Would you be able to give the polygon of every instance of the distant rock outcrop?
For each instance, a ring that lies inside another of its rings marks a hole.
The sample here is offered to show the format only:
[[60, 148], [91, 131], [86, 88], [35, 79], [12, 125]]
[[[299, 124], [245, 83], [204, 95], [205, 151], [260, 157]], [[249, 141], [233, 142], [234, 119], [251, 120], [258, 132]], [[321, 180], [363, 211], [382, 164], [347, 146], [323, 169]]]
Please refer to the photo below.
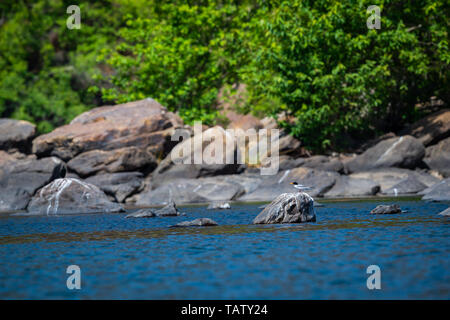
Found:
[[396, 204], [392, 204], [394, 205], [379, 205], [370, 212], [372, 214], [394, 214], [401, 213], [402, 211], [400, 207]]
[[66, 172], [65, 164], [60, 159], [53, 157], [38, 159], [34, 156], [30, 156], [20, 159], [16, 158], [0, 150], [0, 211], [7, 211], [22, 210], [26, 208], [31, 198], [37, 190], [53, 180], [64, 176]]
[[346, 163], [346, 169], [350, 172], [354, 172], [365, 171], [378, 168], [396, 167], [409, 168], [415, 168], [422, 160], [425, 154], [425, 149], [422, 143], [417, 139], [411, 136], [402, 136], [384, 140], [375, 145]]
[[424, 200], [439, 201], [450, 201], [450, 178], [446, 178], [448, 179], [443, 180], [428, 188], [420, 192], [420, 194], [424, 194], [425, 195], [421, 198]]
[[449, 217], [450, 215], [450, 207], [445, 210], [439, 213], [439, 215]]
[[324, 196], [333, 198], [342, 197], [370, 196], [371, 196], [376, 194], [380, 189], [380, 185], [376, 182], [370, 179], [355, 178], [347, 176], [340, 176], [332, 188]]
[[316, 217], [314, 207], [314, 201], [307, 193], [284, 193], [280, 195], [268, 205], [264, 209], [253, 221], [253, 224], [268, 224], [289, 223], [316, 222]]
[[22, 152], [26, 152], [30, 151], [31, 147], [31, 141], [34, 137], [36, 133], [36, 129], [35, 125], [26, 121], [21, 120], [7, 119], [0, 119], [0, 150], [16, 149]]
[[114, 213], [124, 211], [122, 207], [118, 204], [109, 200], [105, 193], [96, 186], [73, 178], [63, 178], [55, 180], [38, 191], [31, 201], [27, 209], [29, 214], [36, 215], [80, 214], [89, 213]]
[[231, 207], [229, 203], [227, 202], [220, 201], [218, 202], [213, 202], [208, 205], [207, 209], [211, 210], [218, 209], [231, 209]]
[[[178, 116], [170, 112], [156, 101], [150, 98], [129, 103], [95, 108], [78, 116], [67, 125], [58, 128], [49, 133], [37, 137], [33, 142], [33, 152], [40, 156], [53, 155], [67, 161], [85, 152], [96, 150], [108, 151], [125, 148], [135, 147], [142, 151], [146, 151], [156, 156], [166, 155], [176, 143], [170, 140], [175, 127], [182, 127], [182, 121]], [[126, 151], [121, 151], [117, 156], [121, 156]], [[113, 155], [107, 154], [108, 158], [113, 159]]]
[[411, 135], [417, 138], [426, 146], [432, 145], [445, 138], [450, 136], [450, 109], [443, 109], [432, 114], [414, 123], [409, 127], [402, 131], [403, 134]]
[[119, 172], [117, 173], [108, 173], [95, 175], [84, 180], [87, 182], [93, 184], [97, 186], [107, 194], [112, 196], [119, 202], [124, 202], [126, 198], [139, 191], [141, 188], [143, 181], [143, 174], [139, 172]]
[[262, 180], [256, 189], [252, 192], [247, 193], [238, 199], [244, 201], [270, 201], [282, 193], [289, 193], [295, 190], [289, 183], [295, 181], [304, 185], [313, 187], [313, 189], [307, 192], [312, 196], [322, 196], [331, 189], [339, 177], [339, 173], [328, 171], [324, 171], [303, 167], [282, 171], [273, 176], [263, 176]]
[[426, 148], [426, 153], [424, 161], [428, 166], [431, 169], [438, 171], [442, 176], [446, 177], [450, 177], [450, 137], [441, 141], [437, 144]]

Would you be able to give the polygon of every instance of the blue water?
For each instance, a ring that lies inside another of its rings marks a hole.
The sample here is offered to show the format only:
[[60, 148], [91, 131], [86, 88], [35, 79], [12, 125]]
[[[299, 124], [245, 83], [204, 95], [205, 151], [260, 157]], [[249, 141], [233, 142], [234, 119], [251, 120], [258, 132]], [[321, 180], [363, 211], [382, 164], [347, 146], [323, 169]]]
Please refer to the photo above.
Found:
[[[124, 214], [104, 215], [82, 215], [51, 217], [21, 217], [6, 215], [0, 216], [0, 299], [296, 299], [450, 299], [450, 219], [436, 215], [450, 204], [405, 200], [396, 202], [409, 213], [371, 216], [367, 213], [381, 201], [326, 202], [324, 207], [317, 208], [317, 222], [293, 225], [250, 225], [251, 221], [262, 210], [256, 205], [234, 205], [232, 210], [211, 211], [201, 207], [181, 208], [188, 216], [141, 219], [125, 219]], [[167, 228], [172, 224], [200, 217], [209, 217], [218, 222], [221, 226], [197, 228]], [[66, 286], [66, 267], [73, 264], [81, 267], [81, 290], [69, 290]], [[381, 290], [368, 290], [366, 267], [377, 264], [381, 270]]]

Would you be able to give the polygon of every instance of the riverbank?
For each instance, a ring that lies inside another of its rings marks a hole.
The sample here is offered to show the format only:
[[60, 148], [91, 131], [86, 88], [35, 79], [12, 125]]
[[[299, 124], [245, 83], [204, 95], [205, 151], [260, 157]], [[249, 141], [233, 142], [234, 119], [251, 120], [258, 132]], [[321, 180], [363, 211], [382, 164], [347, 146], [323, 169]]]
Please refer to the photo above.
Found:
[[[58, 128], [47, 134], [37, 136], [34, 126], [28, 122], [3, 119], [0, 123], [0, 211], [7, 212], [32, 208], [42, 212], [49, 205], [36, 198], [42, 195], [43, 188], [64, 192], [63, 196], [73, 199], [76, 191], [82, 195], [95, 189], [95, 197], [113, 211], [119, 210], [119, 206], [146, 207], [161, 206], [173, 201], [177, 204], [209, 203], [217, 201], [272, 201], [281, 193], [292, 192], [291, 181], [314, 187], [309, 193], [317, 200], [380, 196], [421, 196], [424, 200], [439, 201], [450, 201], [450, 136], [450, 110], [443, 109], [405, 128], [397, 135], [393, 133], [366, 143], [359, 153], [334, 153], [327, 155], [309, 155], [302, 146], [301, 142], [277, 127], [276, 120], [267, 118], [258, 119], [247, 116], [236, 119], [226, 128], [218, 126], [210, 128], [204, 126], [196, 133], [195, 128], [185, 125], [180, 118], [151, 98], [120, 105], [95, 108], [78, 116], [69, 124]], [[266, 154], [256, 153], [257, 159], [249, 158], [254, 150], [259, 150], [261, 136], [239, 143], [239, 136], [232, 139], [233, 148], [224, 150], [223, 159], [219, 156], [216, 162], [191, 163], [184, 161], [202, 155], [214, 155], [219, 141], [228, 142], [229, 130], [276, 132], [269, 140], [277, 149]], [[79, 213], [85, 212], [83, 205], [86, 201], [80, 198], [74, 205], [79, 206]], [[263, 168], [276, 167], [274, 174], [264, 176]], [[48, 187], [57, 180], [64, 177], [72, 179], [67, 181]], [[56, 200], [50, 191], [46, 198]]]

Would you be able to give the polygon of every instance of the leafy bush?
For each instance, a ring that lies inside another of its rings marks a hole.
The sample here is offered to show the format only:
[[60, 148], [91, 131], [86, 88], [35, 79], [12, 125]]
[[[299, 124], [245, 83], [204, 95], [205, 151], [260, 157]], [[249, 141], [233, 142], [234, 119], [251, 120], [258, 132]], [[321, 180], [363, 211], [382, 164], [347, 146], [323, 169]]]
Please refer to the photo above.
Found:
[[[268, 96], [282, 99], [274, 113], [284, 112], [297, 119], [294, 123], [282, 123], [295, 135], [302, 139], [306, 144], [317, 149], [346, 146], [342, 136], [346, 134], [357, 136], [398, 129], [401, 125], [414, 117], [416, 103], [426, 101], [433, 95], [447, 102], [449, 97], [449, 68], [450, 56], [448, 50], [448, 3], [440, 1], [279, 1], [264, 5], [253, 20], [251, 32], [253, 36], [249, 49], [253, 54], [252, 61], [241, 73], [242, 78], [250, 87], [255, 105], [261, 100], [266, 102]], [[367, 18], [366, 7], [375, 3], [381, 7], [381, 30], [369, 30], [366, 25]]]
[[[414, 1], [386, 0], [376, 1], [278, 0], [268, 1], [222, 0], [158, 1], [130, 0], [79, 1], [82, 27], [78, 30], [66, 29], [67, 9], [72, 1], [54, 0], [19, 1], [5, 0], [0, 3], [0, 116], [24, 119], [37, 123], [40, 132], [46, 132], [69, 121], [78, 114], [92, 107], [107, 103], [119, 103], [152, 96], [173, 111], [177, 111], [188, 124], [197, 119], [209, 124], [221, 123], [217, 104], [218, 90], [240, 83], [246, 84], [247, 92], [245, 104], [239, 106], [239, 110], [263, 116], [287, 115], [281, 124], [303, 141], [305, 145], [319, 150], [346, 147], [346, 137], [365, 138], [388, 131], [396, 130], [419, 115], [415, 105], [427, 101], [433, 96], [448, 103], [449, 93], [448, 2], [426, 0]], [[381, 7], [381, 30], [368, 30], [366, 7], [375, 4]]]

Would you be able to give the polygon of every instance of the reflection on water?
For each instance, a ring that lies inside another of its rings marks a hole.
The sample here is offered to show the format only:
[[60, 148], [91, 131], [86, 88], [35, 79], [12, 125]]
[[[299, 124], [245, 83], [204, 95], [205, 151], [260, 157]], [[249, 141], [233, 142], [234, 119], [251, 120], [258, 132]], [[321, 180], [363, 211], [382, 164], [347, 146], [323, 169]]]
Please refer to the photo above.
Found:
[[[406, 201], [397, 201], [408, 213], [397, 215], [368, 215], [369, 211], [379, 203], [370, 201], [329, 202], [317, 209], [318, 223], [282, 225], [251, 225], [251, 220], [262, 210], [256, 205], [237, 205], [232, 210], [210, 211], [202, 207], [183, 208], [188, 216], [144, 219], [125, 219], [123, 214], [45, 217], [0, 216], [0, 252], [2, 256], [0, 267], [0, 298], [64, 298], [77, 299], [81, 298], [116, 299], [177, 298], [208, 299], [212, 298], [275, 299], [328, 299], [429, 298], [450, 299], [449, 255], [450, 251], [449, 230], [450, 219], [436, 215], [449, 204]], [[82, 272], [82, 290], [72, 292], [66, 288], [65, 268], [71, 264], [80, 265]], [[382, 275], [382, 290], [368, 290], [366, 286], [366, 267], [372, 264], [380, 265]], [[173, 223], [207, 216], [218, 222], [221, 226], [197, 228], [170, 228]]]

